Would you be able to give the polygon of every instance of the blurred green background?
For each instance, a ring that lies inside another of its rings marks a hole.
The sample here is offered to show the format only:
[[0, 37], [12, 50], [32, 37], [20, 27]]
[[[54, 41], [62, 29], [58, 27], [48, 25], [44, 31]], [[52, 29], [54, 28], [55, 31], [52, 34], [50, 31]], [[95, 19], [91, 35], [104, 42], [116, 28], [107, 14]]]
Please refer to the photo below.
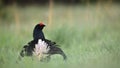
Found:
[[[120, 68], [120, 6], [120, 2], [117, 0], [24, 0], [0, 0], [0, 68], [52, 68]], [[32, 36], [32, 32], [35, 25], [41, 21], [45, 23], [46, 25], [44, 31], [46, 38], [54, 41], [58, 43], [63, 50], [67, 55], [68, 59], [67, 61], [63, 61], [62, 57], [60, 55], [56, 55], [52, 56], [51, 61], [47, 63], [38, 61], [37, 59], [33, 60], [29, 57], [22, 58], [24, 59], [18, 63], [16, 63], [16, 61], [23, 46], [33, 39]]]

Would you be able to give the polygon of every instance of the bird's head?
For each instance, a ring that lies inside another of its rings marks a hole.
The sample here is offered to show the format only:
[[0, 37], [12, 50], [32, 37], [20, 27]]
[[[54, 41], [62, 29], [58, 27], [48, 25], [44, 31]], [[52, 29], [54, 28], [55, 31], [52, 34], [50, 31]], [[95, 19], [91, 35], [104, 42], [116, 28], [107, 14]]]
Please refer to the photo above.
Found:
[[45, 24], [42, 22], [40, 22], [39, 25], [41, 27], [45, 27]]
[[35, 29], [40, 30], [42, 30], [45, 26], [46, 25], [42, 22], [38, 23], [35, 27]]

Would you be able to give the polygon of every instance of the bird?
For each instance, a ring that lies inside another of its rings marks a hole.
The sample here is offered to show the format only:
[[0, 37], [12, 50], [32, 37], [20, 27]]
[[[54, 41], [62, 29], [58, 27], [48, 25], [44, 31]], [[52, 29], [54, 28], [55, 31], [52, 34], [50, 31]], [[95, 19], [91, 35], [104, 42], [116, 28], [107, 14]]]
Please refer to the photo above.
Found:
[[59, 54], [63, 57], [64, 60], [68, 59], [67, 58], [66, 54], [64, 52], [61, 48], [58, 47], [58, 43], [57, 45], [56, 42], [54, 42], [45, 38], [43, 31], [42, 31], [45, 26], [46, 26], [43, 22], [39, 22], [41, 23], [36, 24], [33, 30], [33, 40], [29, 42], [25, 45], [23, 47], [20, 53], [20, 58], [18, 59], [20, 59], [25, 56], [33, 56], [33, 55], [38, 57], [39, 60], [42, 61], [46, 60], [49, 61], [52, 55]]

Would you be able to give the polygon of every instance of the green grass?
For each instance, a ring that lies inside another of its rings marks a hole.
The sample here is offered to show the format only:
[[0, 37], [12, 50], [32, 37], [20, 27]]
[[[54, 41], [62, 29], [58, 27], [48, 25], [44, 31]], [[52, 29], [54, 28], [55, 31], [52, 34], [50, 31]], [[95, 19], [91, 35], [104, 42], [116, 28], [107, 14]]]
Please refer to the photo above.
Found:
[[[40, 22], [38, 21], [43, 21], [48, 25], [47, 21], [48, 17], [48, 8], [47, 6], [43, 7], [32, 6], [22, 7], [17, 7], [17, 9], [19, 13], [19, 19], [20, 23], [17, 27], [15, 23], [13, 9], [16, 7], [9, 6], [11, 7], [7, 7], [9, 13], [11, 17], [11, 20], [1, 21], [0, 30], [0, 68], [50, 68], [119, 68], [120, 66], [120, 38], [120, 19], [119, 21], [120, 15], [119, 11], [120, 13], [119, 5], [113, 4], [109, 10], [104, 10], [106, 9], [102, 7], [104, 6], [99, 7], [99, 12], [96, 12], [96, 8], [95, 5], [91, 5], [88, 10], [85, 6], [79, 5], [73, 6], [69, 8], [69, 6], [60, 6], [58, 5], [54, 7], [53, 20], [52, 24], [50, 27], [46, 26], [44, 30], [46, 37], [47, 38], [57, 42], [67, 55], [68, 59], [67, 61], [63, 61], [62, 57], [58, 55], [53, 55], [51, 61], [47, 63], [38, 61], [37, 59], [32, 60], [30, 57], [26, 57], [21, 61], [17, 64], [16, 61], [19, 54], [23, 46], [24, 45], [31, 40], [32, 40], [32, 31], [36, 23]], [[87, 16], [87, 10], [89, 15], [87, 20]], [[69, 10], [70, 12], [71, 13], [69, 16]]]

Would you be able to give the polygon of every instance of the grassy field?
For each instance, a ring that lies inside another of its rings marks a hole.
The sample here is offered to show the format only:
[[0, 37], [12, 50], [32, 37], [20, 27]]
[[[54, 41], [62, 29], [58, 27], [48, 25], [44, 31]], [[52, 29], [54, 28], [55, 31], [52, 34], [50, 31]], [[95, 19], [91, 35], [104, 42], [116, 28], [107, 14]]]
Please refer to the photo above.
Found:
[[[110, 6], [106, 7], [105, 5], [98, 6], [97, 9], [95, 5], [90, 5], [89, 7], [81, 5], [70, 6], [64, 5], [62, 6], [58, 5], [54, 6], [53, 11], [52, 25], [48, 25], [48, 7], [46, 6], [42, 6], [40, 7], [36, 6], [16, 7], [11, 6], [7, 7], [6, 7], [8, 14], [7, 20], [1, 20], [0, 23], [0, 68], [120, 68], [120, 10], [119, 5], [115, 4], [113, 4], [113, 5], [109, 7]], [[33, 60], [29, 57], [22, 58], [24, 59], [18, 63], [16, 63], [17, 58], [23, 46], [32, 40], [32, 32], [35, 25], [40, 22], [41, 21], [42, 21], [46, 23], [46, 27], [45, 27], [44, 31], [46, 38], [50, 39], [57, 42], [67, 55], [68, 59], [67, 61], [63, 61], [62, 57], [58, 55], [53, 55], [51, 61], [47, 63], [38, 61], [37, 59]], [[17, 21], [15, 18], [15, 14], [17, 14]]]

